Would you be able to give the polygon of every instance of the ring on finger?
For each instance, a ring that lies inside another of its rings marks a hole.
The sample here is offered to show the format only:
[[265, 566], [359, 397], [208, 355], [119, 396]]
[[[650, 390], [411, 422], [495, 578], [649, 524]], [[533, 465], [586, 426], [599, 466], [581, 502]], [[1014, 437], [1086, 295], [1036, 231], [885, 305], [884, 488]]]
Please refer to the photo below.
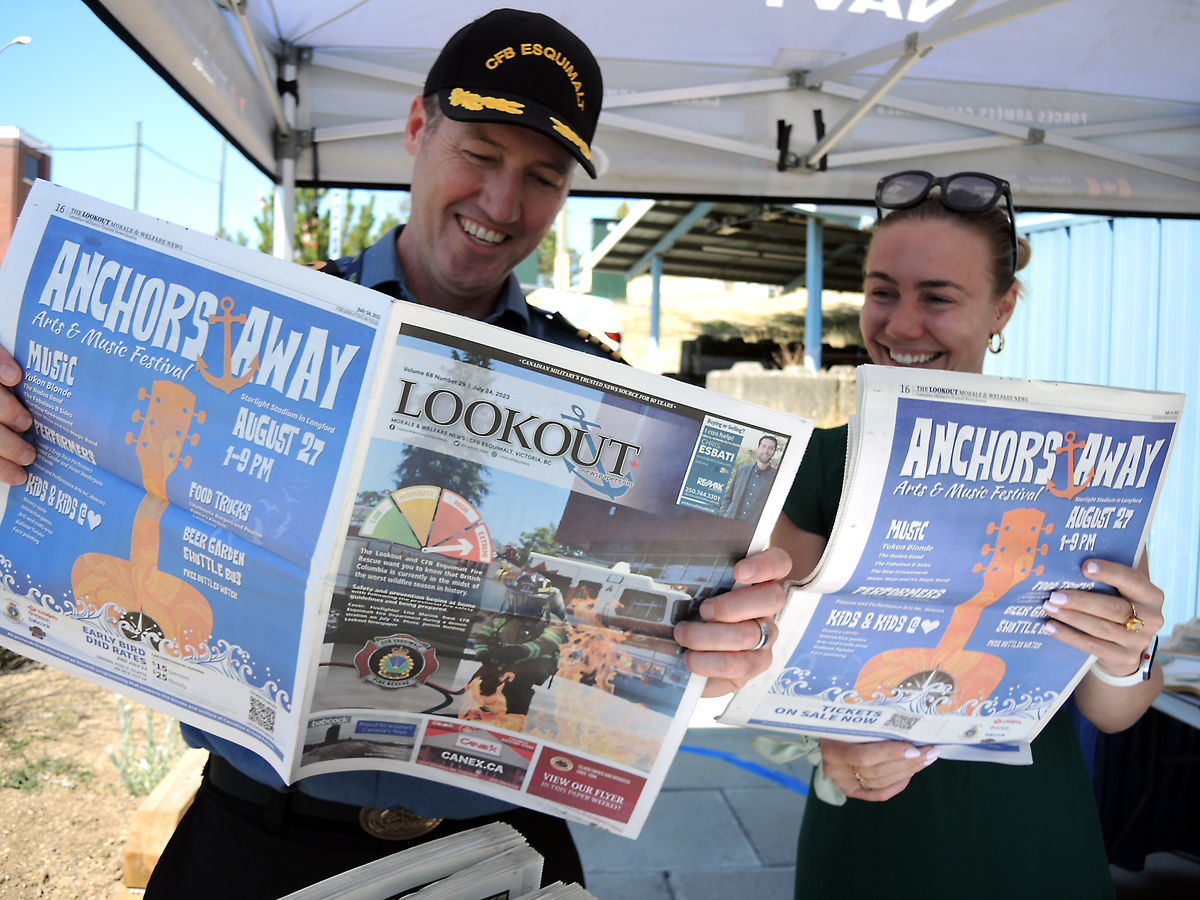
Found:
[[858, 782], [862, 790], [867, 791], [871, 790], [866, 785], [864, 780], [861, 775], [857, 767], [853, 767], [853, 772], [854, 776]]
[[1126, 630], [1136, 633], [1140, 632], [1141, 629], [1144, 624], [1144, 620], [1138, 617], [1136, 609], [1132, 601], [1128, 601], [1130, 606], [1130, 614], [1123, 624]]
[[760, 630], [760, 637], [758, 642], [749, 650], [756, 651], [763, 648], [769, 640], [770, 634], [768, 621], [763, 619], [756, 620]]

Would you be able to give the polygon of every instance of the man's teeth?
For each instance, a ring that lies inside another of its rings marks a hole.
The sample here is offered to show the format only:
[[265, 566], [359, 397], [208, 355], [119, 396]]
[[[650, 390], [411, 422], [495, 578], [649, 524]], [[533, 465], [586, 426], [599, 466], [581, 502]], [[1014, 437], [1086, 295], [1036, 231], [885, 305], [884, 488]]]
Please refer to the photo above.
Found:
[[472, 221], [461, 216], [457, 216], [457, 219], [462, 228], [469, 234], [478, 239], [487, 243], [498, 244], [507, 238], [507, 235], [499, 233], [483, 228]]
[[893, 361], [903, 365], [918, 365], [929, 361], [938, 355], [937, 353], [917, 354], [906, 354], [898, 352], [894, 350], [888, 350]]

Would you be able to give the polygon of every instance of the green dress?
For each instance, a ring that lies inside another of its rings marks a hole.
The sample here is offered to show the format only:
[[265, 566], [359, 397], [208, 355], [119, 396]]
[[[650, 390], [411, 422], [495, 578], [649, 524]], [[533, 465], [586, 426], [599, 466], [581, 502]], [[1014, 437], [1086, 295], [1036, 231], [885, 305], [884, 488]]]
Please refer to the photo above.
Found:
[[[1106, 857], [1093, 790], [1081, 751], [1066, 712], [1060, 711], [1032, 744], [1033, 766], [940, 760], [915, 775], [906, 790], [884, 802], [850, 799], [838, 808], [809, 795], [799, 838], [795, 900], [914, 897], [922, 900], [1033, 897], [1076, 898], [1115, 898], [1115, 893]], [[840, 500], [847, 446], [847, 428], [815, 431], [783, 511], [800, 529], [829, 537]]]

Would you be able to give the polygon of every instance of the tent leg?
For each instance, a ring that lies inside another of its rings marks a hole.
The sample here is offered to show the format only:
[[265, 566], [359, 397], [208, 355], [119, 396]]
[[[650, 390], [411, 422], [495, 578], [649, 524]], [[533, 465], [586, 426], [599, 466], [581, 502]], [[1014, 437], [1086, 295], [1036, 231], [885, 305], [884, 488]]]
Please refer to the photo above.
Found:
[[662, 373], [662, 364], [660, 346], [661, 286], [663, 259], [662, 255], [655, 255], [651, 263], [651, 302], [649, 328], [649, 336], [646, 360], [646, 369], [653, 373]]
[[810, 216], [807, 221], [806, 268], [807, 305], [805, 325], [805, 367], [810, 371], [820, 371], [822, 364], [821, 354], [822, 334], [823, 254], [823, 226], [820, 220]]
[[[281, 179], [279, 189], [276, 193], [274, 224], [274, 256], [289, 261], [293, 260], [294, 246], [295, 170], [296, 161], [294, 157], [283, 157], [279, 160]], [[296, 95], [290, 92], [282, 95], [283, 113], [289, 128], [294, 130], [296, 114]], [[282, 67], [283, 81], [294, 81], [297, 76], [297, 67], [294, 62], [285, 61]]]

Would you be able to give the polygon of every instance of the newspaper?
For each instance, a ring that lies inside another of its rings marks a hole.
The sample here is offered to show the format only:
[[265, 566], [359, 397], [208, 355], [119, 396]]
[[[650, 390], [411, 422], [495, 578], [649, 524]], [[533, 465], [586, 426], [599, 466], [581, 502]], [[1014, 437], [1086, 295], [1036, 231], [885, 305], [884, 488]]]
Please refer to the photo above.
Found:
[[[430, 779], [637, 836], [704, 685], [684, 667], [672, 627], [712, 594], [733, 588], [732, 564], [765, 545], [812, 429], [810, 422], [390, 297], [41, 182], [31, 192], [0, 273], [0, 338], [26, 372], [18, 394], [33, 415], [38, 457], [24, 486], [0, 489], [0, 644], [112, 689], [257, 752], [289, 783], [309, 774], [379, 768]], [[761, 447], [774, 449], [751, 491], [737, 475]]]
[[1085, 559], [1102, 558], [1133, 565], [1143, 551], [1185, 399], [1183, 395], [868, 366], [858, 369], [858, 411], [851, 424], [843, 499], [829, 544], [814, 574], [790, 590], [772, 667], [738, 692], [719, 721], [854, 741], [891, 739], [975, 749], [959, 756], [1028, 763], [1028, 747], [1095, 660], [1045, 633], [1043, 603], [1055, 589], [1109, 590], [1080, 574]]

